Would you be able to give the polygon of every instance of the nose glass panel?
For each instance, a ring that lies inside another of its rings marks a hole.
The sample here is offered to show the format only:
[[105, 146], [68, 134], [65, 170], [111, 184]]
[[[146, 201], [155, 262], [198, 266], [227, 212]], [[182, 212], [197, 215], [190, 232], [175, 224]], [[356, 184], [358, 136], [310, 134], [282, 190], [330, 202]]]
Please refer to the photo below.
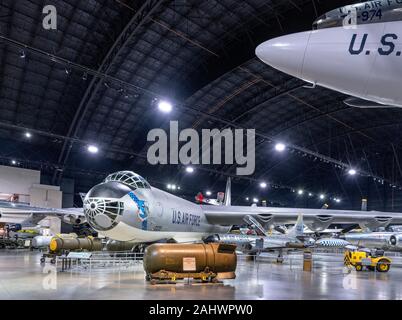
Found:
[[131, 191], [130, 187], [121, 183], [112, 181], [110, 182], [102, 183], [94, 187], [87, 193], [86, 197], [89, 198], [112, 198], [117, 199], [121, 198], [127, 194]]
[[121, 172], [114, 173], [110, 175], [106, 178], [104, 182], [114, 181], [117, 182], [121, 183], [130, 187], [134, 190], [137, 189], [150, 189], [150, 185], [149, 184], [144, 178], [137, 174], [131, 171], [119, 171]]
[[88, 222], [94, 229], [101, 231], [107, 231], [112, 229], [118, 224], [117, 218], [123, 214], [124, 208], [124, 203], [119, 201], [114, 200], [110, 200], [102, 198], [87, 198], [84, 202], [84, 212]]

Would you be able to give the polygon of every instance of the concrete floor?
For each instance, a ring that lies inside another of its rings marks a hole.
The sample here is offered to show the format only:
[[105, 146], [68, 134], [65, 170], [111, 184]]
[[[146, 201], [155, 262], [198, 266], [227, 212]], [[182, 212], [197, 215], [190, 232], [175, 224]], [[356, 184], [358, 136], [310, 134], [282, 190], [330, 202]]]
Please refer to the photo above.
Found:
[[239, 259], [237, 271], [237, 278], [233, 280], [225, 280], [223, 284], [213, 285], [190, 285], [182, 283], [175, 285], [160, 285], [152, 286], [144, 281], [144, 274], [141, 263], [127, 271], [97, 270], [89, 271], [79, 270], [54, 273], [48, 263], [45, 268], [39, 264], [40, 254], [24, 251], [4, 251], [0, 252], [0, 299], [161, 299], [188, 299], [192, 300], [215, 299], [266, 299], [270, 300], [287, 299], [383, 299], [387, 300], [402, 299], [402, 268], [392, 267], [389, 273], [384, 274], [368, 272], [345, 274], [343, 268], [341, 255], [321, 254], [314, 257], [314, 271], [310, 273], [301, 271], [301, 257], [286, 258], [284, 265], [278, 265], [271, 262], [272, 258], [267, 257], [256, 263]]

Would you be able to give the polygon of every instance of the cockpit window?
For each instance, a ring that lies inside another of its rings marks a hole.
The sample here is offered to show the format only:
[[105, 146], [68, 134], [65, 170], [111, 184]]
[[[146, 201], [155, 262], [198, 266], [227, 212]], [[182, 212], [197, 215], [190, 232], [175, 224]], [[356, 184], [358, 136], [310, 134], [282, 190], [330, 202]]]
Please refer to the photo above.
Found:
[[114, 173], [108, 176], [104, 181], [105, 182], [114, 181], [122, 183], [132, 188], [133, 189], [149, 189], [151, 188], [149, 184], [144, 178], [137, 174], [131, 171], [122, 171], [120, 172]]
[[402, 21], [402, 3], [397, 3], [396, 1], [383, 0], [379, 1], [373, 1], [346, 6], [338, 9], [333, 10], [318, 18], [313, 24], [313, 30], [345, 26], [370, 24], [397, 21]]

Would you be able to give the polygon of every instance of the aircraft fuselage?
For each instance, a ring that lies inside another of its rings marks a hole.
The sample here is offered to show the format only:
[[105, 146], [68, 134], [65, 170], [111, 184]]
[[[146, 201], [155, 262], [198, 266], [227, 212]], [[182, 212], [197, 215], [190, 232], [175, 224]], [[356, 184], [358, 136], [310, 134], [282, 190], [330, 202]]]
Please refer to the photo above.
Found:
[[379, 23], [357, 25], [352, 28], [338, 27], [322, 29], [288, 35], [264, 42], [256, 50], [256, 55], [265, 63], [281, 71], [310, 83], [334, 90], [364, 100], [372, 101], [380, 105], [402, 107], [401, 75], [402, 71], [402, 21]]

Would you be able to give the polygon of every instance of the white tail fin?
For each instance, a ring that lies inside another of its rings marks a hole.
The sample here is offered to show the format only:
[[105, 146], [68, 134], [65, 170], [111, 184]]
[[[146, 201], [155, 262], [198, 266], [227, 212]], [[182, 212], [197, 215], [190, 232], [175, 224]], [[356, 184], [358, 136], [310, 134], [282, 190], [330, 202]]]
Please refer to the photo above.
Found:
[[303, 220], [303, 215], [301, 214], [299, 214], [297, 221], [293, 228], [290, 230], [289, 231], [287, 235], [291, 237], [298, 237], [303, 236], [304, 227]]
[[368, 203], [367, 199], [363, 198], [362, 200], [361, 211], [367, 211], [368, 209], [367, 205]]
[[231, 206], [231, 179], [232, 178], [228, 177], [226, 187], [225, 193], [224, 206]]

